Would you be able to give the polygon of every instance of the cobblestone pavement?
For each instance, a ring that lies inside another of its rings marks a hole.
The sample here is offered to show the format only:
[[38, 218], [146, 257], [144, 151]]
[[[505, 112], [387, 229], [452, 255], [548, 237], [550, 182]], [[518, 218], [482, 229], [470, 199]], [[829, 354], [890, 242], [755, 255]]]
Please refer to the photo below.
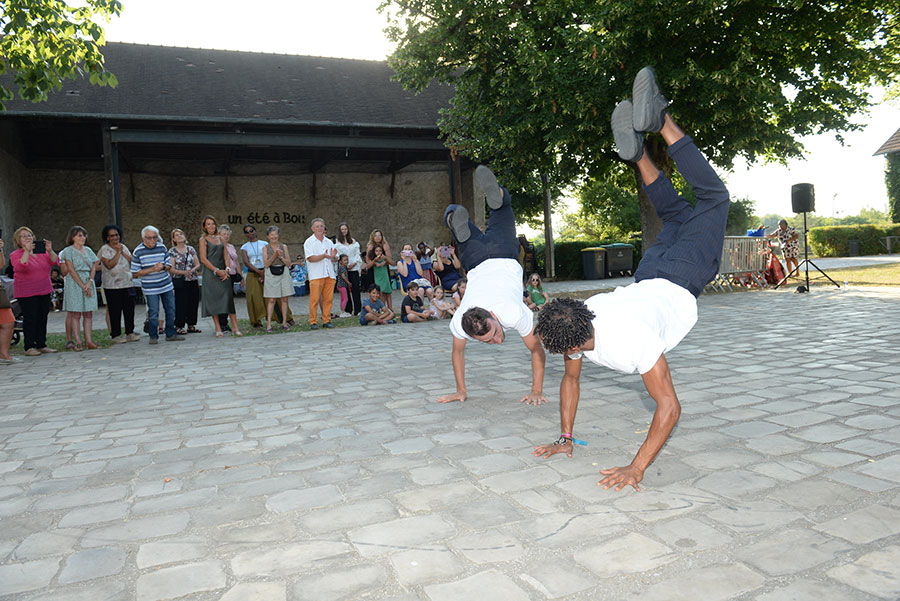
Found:
[[0, 409], [0, 600], [334, 600], [455, 601], [478, 598], [507, 601], [552, 599], [674, 601], [896, 600], [900, 595], [900, 326], [897, 319], [900, 289], [816, 290], [804, 296], [782, 290], [702, 297], [699, 325], [669, 357], [684, 413], [670, 441], [645, 476], [641, 493], [597, 488], [598, 469], [628, 463], [644, 438], [653, 409], [638, 375], [622, 375], [588, 364], [582, 374], [582, 400], [575, 433], [590, 444], [571, 458], [535, 459], [531, 448], [558, 437], [558, 391], [562, 360], [549, 358], [545, 388], [552, 402], [536, 408], [518, 403], [530, 379], [527, 350], [513, 337], [500, 347], [469, 345], [469, 400], [465, 404], [438, 405], [432, 399], [452, 389], [447, 323], [354, 328], [238, 340], [195, 337], [177, 346], [133, 344], [103, 352], [63, 353], [3, 369]]

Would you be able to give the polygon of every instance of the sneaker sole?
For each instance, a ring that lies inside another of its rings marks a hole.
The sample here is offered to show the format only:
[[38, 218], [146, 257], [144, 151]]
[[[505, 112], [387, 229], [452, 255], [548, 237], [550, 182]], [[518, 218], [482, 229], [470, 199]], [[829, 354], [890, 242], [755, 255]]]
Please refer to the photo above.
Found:
[[661, 130], [664, 123], [664, 115], [668, 102], [660, 91], [655, 72], [651, 66], [642, 68], [635, 78], [632, 91], [633, 107], [633, 129], [639, 132], [657, 132]]
[[467, 241], [471, 234], [469, 227], [469, 215], [465, 207], [458, 206], [450, 213], [449, 218], [450, 228], [457, 242], [462, 243]]
[[483, 165], [479, 165], [475, 171], [474, 177], [477, 193], [485, 197], [488, 205], [492, 209], [498, 209], [502, 206], [503, 200], [503, 193], [495, 176], [489, 168]]
[[631, 162], [637, 162], [643, 153], [643, 136], [633, 129], [633, 107], [630, 101], [626, 100], [619, 103], [612, 113], [611, 124], [615, 142], [619, 156], [624, 160]]

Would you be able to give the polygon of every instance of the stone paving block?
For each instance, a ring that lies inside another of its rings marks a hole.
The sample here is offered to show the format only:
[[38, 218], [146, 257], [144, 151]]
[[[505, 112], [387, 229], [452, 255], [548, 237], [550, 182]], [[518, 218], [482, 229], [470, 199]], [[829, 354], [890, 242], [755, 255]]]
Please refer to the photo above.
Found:
[[814, 529], [849, 541], [858, 544], [868, 543], [882, 538], [900, 533], [900, 511], [883, 505], [875, 504], [843, 515], [813, 526]]
[[57, 572], [61, 561], [58, 557], [20, 563], [8, 563], [0, 566], [0, 596], [17, 594], [42, 588], [48, 585]]
[[837, 451], [818, 451], [807, 453], [802, 455], [803, 459], [809, 461], [828, 467], [840, 467], [866, 460], [866, 457], [857, 454]]
[[522, 556], [525, 551], [520, 541], [509, 533], [495, 529], [490, 529], [485, 531], [464, 535], [450, 541], [450, 546], [458, 553], [473, 563], [478, 564], [511, 561], [515, 560]]
[[283, 513], [292, 511], [323, 507], [343, 500], [343, 494], [334, 484], [300, 490], [289, 490], [271, 496], [266, 503], [266, 508], [275, 513]]
[[386, 499], [371, 499], [312, 511], [298, 518], [300, 524], [309, 532], [318, 533], [346, 530], [389, 520], [399, 517], [396, 507]]
[[384, 448], [393, 454], [421, 453], [429, 450], [434, 447], [434, 443], [427, 437], [416, 437], [418, 438], [403, 439], [383, 444]]
[[425, 515], [404, 518], [367, 526], [351, 531], [346, 534], [362, 557], [369, 557], [390, 552], [402, 551], [412, 546], [427, 544], [446, 539], [456, 533], [456, 528], [438, 515]]
[[728, 601], [761, 587], [765, 582], [765, 578], [740, 563], [727, 565], [715, 565], [681, 572], [675, 577], [650, 586], [639, 594], [641, 601], [696, 601], [700, 598], [704, 601]]
[[851, 587], [861, 590], [882, 599], [895, 600], [900, 598], [900, 550], [900, 546], [891, 545], [884, 548], [866, 554], [853, 562], [833, 568], [827, 572], [828, 576]]
[[457, 467], [446, 463], [435, 463], [426, 466], [414, 468], [410, 470], [410, 475], [414, 483], [423, 486], [442, 484], [454, 480], [462, 479], [465, 475], [464, 471]]
[[789, 529], [775, 534], [738, 550], [736, 554], [738, 558], [772, 576], [785, 576], [805, 570], [829, 561], [852, 550], [852, 547], [845, 542], [806, 530]]
[[827, 474], [827, 478], [834, 481], [861, 489], [870, 492], [877, 493], [896, 488], [898, 484], [875, 478], [851, 471], [834, 471]]
[[630, 533], [623, 536], [575, 552], [574, 557], [577, 562], [587, 568], [599, 578], [610, 578], [652, 570], [675, 560], [677, 556], [670, 548], [647, 537], [637, 533]]
[[694, 454], [683, 458], [683, 461], [692, 467], [703, 470], [718, 470], [742, 467], [746, 465], [763, 461], [765, 458], [757, 453], [739, 449], [720, 449], [718, 450]]
[[492, 601], [529, 601], [529, 595], [510, 578], [497, 570], [491, 569], [455, 582], [425, 586], [424, 591], [429, 601], [458, 601], [483, 596], [485, 591], [489, 591]]
[[12, 498], [0, 502], [0, 518], [16, 516], [25, 512], [34, 504], [34, 500], [30, 498]]
[[117, 547], [106, 547], [78, 552], [68, 557], [58, 579], [61, 584], [70, 584], [118, 574], [125, 565], [126, 553], [124, 549]]
[[132, 506], [131, 513], [134, 515], [141, 515], [194, 507], [206, 505], [216, 498], [217, 494], [217, 487], [209, 487], [176, 494], [158, 496], [137, 502]]
[[88, 505], [120, 500], [127, 494], [126, 486], [116, 485], [69, 493], [53, 495], [44, 498], [37, 501], [34, 506], [35, 511], [66, 509]]
[[711, 493], [720, 494], [733, 498], [739, 498], [743, 496], [756, 493], [776, 485], [776, 480], [746, 470], [736, 469], [734, 470], [723, 470], [701, 477], [695, 482], [695, 486]]
[[176, 478], [158, 478], [160, 479], [148, 482], [136, 483], [133, 488], [133, 497], [144, 497], [177, 492], [181, 490], [184, 482]]
[[861, 434], [862, 430], [851, 428], [838, 424], [824, 424], [822, 425], [814, 426], [796, 432], [792, 432], [791, 435], [804, 440], [817, 443], [829, 443], [847, 439]]
[[236, 466], [225, 464], [221, 468], [211, 469], [205, 469], [203, 473], [199, 474], [192, 479], [193, 485], [198, 488], [208, 487], [264, 478], [271, 474], [271, 469], [265, 465], [246, 465]]
[[437, 443], [444, 446], [467, 444], [481, 441], [484, 437], [479, 432], [473, 431], [460, 430], [456, 431], [436, 434], [430, 437]]
[[812, 464], [801, 461], [793, 460], [783, 460], [771, 462], [763, 463], [749, 467], [751, 470], [760, 474], [785, 482], [795, 482], [820, 473], [821, 469]]
[[528, 490], [512, 493], [508, 496], [523, 507], [533, 512], [540, 514], [555, 513], [563, 510], [566, 505], [565, 497], [555, 490], [540, 489], [538, 490]]
[[231, 497], [239, 499], [264, 495], [271, 495], [293, 489], [301, 489], [307, 487], [308, 482], [304, 475], [298, 474], [288, 474], [279, 476], [271, 476], [263, 479], [218, 486], [219, 497]]
[[141, 545], [137, 553], [136, 564], [140, 569], [166, 564], [186, 561], [203, 557], [208, 550], [208, 546], [201, 537], [182, 537], [146, 543]]
[[190, 519], [189, 514], [182, 512], [132, 520], [113, 525], [94, 529], [87, 532], [81, 540], [81, 546], [85, 548], [99, 547], [117, 542], [129, 542], [166, 536], [177, 534], [185, 529]]
[[215, 541], [225, 544], [234, 544], [239, 547], [263, 543], [280, 542], [297, 538], [298, 529], [290, 515], [282, 519], [277, 521], [243, 526], [228, 524], [221, 525], [214, 529], [210, 535]]
[[866, 438], [855, 438], [834, 446], [838, 448], [848, 451], [865, 455], [871, 457], [882, 455], [895, 452], [897, 449], [896, 445]]
[[734, 504], [729, 503], [707, 513], [708, 517], [726, 526], [737, 533], [741, 534], [771, 530], [788, 524], [804, 517], [801, 513], [788, 506], [768, 501], [751, 501]]
[[554, 560], [533, 562], [518, 576], [521, 580], [537, 590], [544, 598], [553, 599], [559, 598], [585, 591], [595, 586], [597, 582], [590, 573], [577, 567], [568, 561]]
[[533, 521], [525, 521], [517, 526], [522, 533], [522, 539], [532, 545], [569, 549], [622, 532], [631, 521], [626, 515], [608, 507], [601, 507], [590, 513], [575, 514], [571, 513], [558, 513], [536, 517]]
[[467, 504], [478, 499], [483, 496], [482, 491], [469, 482], [465, 481], [433, 486], [422, 489], [398, 493], [396, 497], [397, 503], [412, 512], [423, 512], [459, 504]]
[[862, 496], [859, 491], [836, 483], [818, 479], [811, 479], [806, 481], [796, 483], [776, 489], [768, 495], [770, 499], [780, 501], [802, 510], [812, 510], [827, 506], [843, 506], [854, 502]]
[[405, 587], [449, 579], [458, 575], [465, 570], [465, 565], [456, 555], [447, 548], [442, 546], [422, 547], [394, 554], [390, 558], [391, 563], [397, 575], [398, 582]]
[[24, 539], [15, 549], [11, 557], [16, 560], [25, 560], [42, 558], [48, 556], [66, 554], [74, 548], [82, 534], [84, 530], [71, 529], [60, 529], [35, 533]]
[[724, 546], [732, 541], [733, 537], [693, 518], [687, 517], [658, 522], [653, 526], [652, 531], [654, 535], [676, 551], [685, 552], [701, 551]]
[[617, 498], [613, 503], [614, 507], [627, 516], [632, 516], [645, 522], [653, 522], [683, 515], [709, 505], [711, 501], [708, 497], [701, 495], [695, 490], [652, 490], [642, 489], [641, 492]]
[[742, 421], [733, 425], [720, 429], [720, 432], [739, 439], [749, 439], [767, 436], [784, 431], [786, 427], [764, 421]]
[[276, 582], [253, 582], [249, 583], [241, 583], [237, 584], [230, 589], [221, 597], [219, 601], [286, 601], [287, 596], [285, 584]]
[[406, 475], [400, 472], [389, 472], [382, 473], [375, 477], [360, 479], [348, 482], [342, 485], [346, 497], [353, 500], [362, 498], [380, 496], [399, 491], [414, 488], [412, 482], [408, 479]]
[[900, 424], [900, 420], [895, 419], [885, 415], [869, 414], [852, 417], [844, 421], [847, 426], [869, 430], [879, 430], [891, 428]]
[[496, 454], [485, 455], [464, 459], [462, 462], [465, 468], [477, 476], [483, 476], [491, 474], [511, 472], [520, 470], [527, 465], [519, 457], [509, 454], [494, 453]]
[[120, 501], [87, 507], [73, 510], [64, 515], [60, 520], [58, 524], [60, 528], [65, 528], [95, 524], [110, 521], [118, 520], [124, 517], [128, 512], [130, 505], [130, 501]]
[[107, 461], [96, 461], [92, 462], [67, 464], [53, 470], [51, 474], [53, 478], [65, 478], [92, 475], [101, 472], [107, 464]]
[[340, 601], [359, 598], [360, 593], [372, 593], [384, 586], [388, 579], [387, 571], [383, 566], [376, 564], [354, 566], [343, 569], [332, 569], [327, 573], [301, 577], [293, 586], [293, 598], [299, 601]]
[[234, 575], [239, 578], [260, 577], [280, 577], [308, 571], [310, 567], [323, 560], [350, 556], [353, 550], [350, 545], [343, 541], [316, 540], [276, 546], [269, 545], [262, 549], [255, 549], [238, 554], [231, 561], [231, 568]]
[[361, 471], [358, 465], [347, 464], [333, 467], [316, 470], [308, 474], [307, 479], [311, 485], [332, 484], [338, 484], [356, 479], [361, 476]]
[[56, 590], [51, 586], [50, 591], [33, 597], [29, 597], [29, 601], [133, 601], [133, 594], [125, 590], [125, 582], [119, 579], [106, 579], [86, 583], [66, 586]]
[[160, 569], [140, 576], [137, 581], [137, 601], [157, 601], [176, 598], [190, 594], [221, 589], [226, 586], [226, 576], [223, 563], [217, 559], [203, 562]]
[[497, 493], [506, 493], [555, 484], [561, 480], [559, 473], [547, 466], [539, 466], [517, 472], [500, 474], [482, 479], [480, 483]]
[[857, 470], [861, 473], [878, 478], [900, 483], [900, 453], [886, 458], [878, 460]]

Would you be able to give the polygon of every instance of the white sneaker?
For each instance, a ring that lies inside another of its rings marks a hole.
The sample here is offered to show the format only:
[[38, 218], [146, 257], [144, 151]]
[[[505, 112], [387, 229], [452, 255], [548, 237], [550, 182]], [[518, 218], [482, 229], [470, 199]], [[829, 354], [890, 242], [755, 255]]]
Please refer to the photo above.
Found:
[[126, 342], [126, 340], [124, 336], [121, 335], [110, 339], [110, 342], [114, 344], [122, 344]]
[[347, 312], [343, 312], [337, 317], [342, 318], [352, 317], [352, 314]]

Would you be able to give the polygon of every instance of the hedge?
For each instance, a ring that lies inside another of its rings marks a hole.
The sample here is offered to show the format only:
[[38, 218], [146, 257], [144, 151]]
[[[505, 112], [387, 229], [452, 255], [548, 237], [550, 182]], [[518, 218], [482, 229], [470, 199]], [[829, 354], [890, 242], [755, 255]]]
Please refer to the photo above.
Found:
[[808, 240], [810, 251], [817, 256], [824, 257], [839, 257], [850, 256], [850, 240], [859, 240], [859, 255], [873, 255], [882, 254], [887, 252], [880, 239], [889, 236], [900, 236], [900, 224], [861, 224], [859, 225], [837, 226], [828, 226], [811, 228], [808, 232]]
[[[562, 280], [583, 279], [582, 249], [617, 243], [622, 240], [607, 240], [558, 242], [555, 244], [556, 280]], [[543, 242], [535, 243], [535, 252], [539, 270], [542, 274], [546, 274], [544, 248]], [[641, 257], [642, 246], [640, 238], [626, 240], [626, 243], [634, 245], [634, 255], [632, 271], [637, 267]]]

